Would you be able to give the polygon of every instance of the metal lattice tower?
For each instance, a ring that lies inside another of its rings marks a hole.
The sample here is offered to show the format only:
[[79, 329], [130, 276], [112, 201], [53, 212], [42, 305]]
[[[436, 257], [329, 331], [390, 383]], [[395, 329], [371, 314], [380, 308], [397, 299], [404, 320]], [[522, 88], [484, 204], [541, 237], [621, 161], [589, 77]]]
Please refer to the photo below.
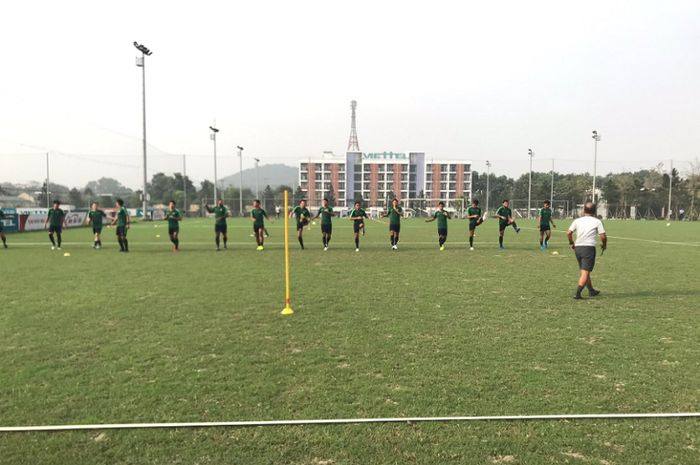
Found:
[[351, 129], [347, 152], [360, 152], [360, 150], [356, 128], [356, 111], [357, 103], [354, 99], [351, 102], [351, 111], [352, 109], [351, 118]]

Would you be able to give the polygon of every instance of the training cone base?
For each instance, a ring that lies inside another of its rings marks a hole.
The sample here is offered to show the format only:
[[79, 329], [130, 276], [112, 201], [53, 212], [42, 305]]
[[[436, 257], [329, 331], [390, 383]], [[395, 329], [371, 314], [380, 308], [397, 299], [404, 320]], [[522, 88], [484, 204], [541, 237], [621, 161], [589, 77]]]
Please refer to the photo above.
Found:
[[281, 315], [291, 315], [295, 312], [293, 310], [290, 306], [286, 306], [281, 312]]

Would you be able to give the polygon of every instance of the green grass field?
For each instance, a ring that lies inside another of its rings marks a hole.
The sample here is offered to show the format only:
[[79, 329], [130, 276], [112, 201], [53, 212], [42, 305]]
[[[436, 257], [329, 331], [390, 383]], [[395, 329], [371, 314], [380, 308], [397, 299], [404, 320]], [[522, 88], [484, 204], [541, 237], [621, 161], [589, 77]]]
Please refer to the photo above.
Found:
[[[604, 294], [594, 299], [573, 301], [578, 269], [562, 231], [570, 222], [560, 221], [549, 251], [539, 251], [534, 223], [522, 222], [522, 233], [506, 232], [506, 251], [497, 250], [497, 223], [491, 219], [478, 229], [475, 252], [466, 247], [466, 221], [451, 221], [446, 252], [437, 251], [436, 224], [405, 220], [398, 252], [391, 252], [385, 223], [369, 222], [361, 253], [355, 253], [350, 222], [336, 219], [330, 251], [322, 252], [318, 225], [306, 233], [307, 250], [301, 251], [290, 232], [293, 316], [284, 318], [283, 222], [269, 224], [270, 235], [264, 252], [256, 252], [249, 222], [231, 221], [229, 250], [214, 252], [212, 221], [188, 219], [181, 226], [182, 252], [171, 253], [165, 223], [134, 225], [129, 234], [131, 254], [118, 254], [113, 229], [105, 230], [104, 250], [93, 251], [89, 229], [66, 231], [63, 250], [52, 252], [45, 232], [9, 235], [9, 249], [0, 251], [2, 309], [0, 319], [0, 424], [19, 425], [464, 415], [661, 412], [700, 411], [700, 224], [651, 222], [607, 222], [609, 249], [598, 262], [592, 279]], [[0, 434], [1, 464], [426, 464], [700, 464], [700, 419], [670, 420], [511, 422], [415, 424]]]

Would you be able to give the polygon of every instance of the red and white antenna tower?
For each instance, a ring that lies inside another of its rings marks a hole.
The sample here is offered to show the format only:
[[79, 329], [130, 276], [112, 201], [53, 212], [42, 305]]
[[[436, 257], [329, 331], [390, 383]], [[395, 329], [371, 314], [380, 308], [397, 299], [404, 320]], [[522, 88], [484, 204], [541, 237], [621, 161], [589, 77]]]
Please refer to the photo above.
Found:
[[361, 152], [359, 145], [357, 133], [356, 128], [356, 111], [357, 103], [354, 99], [351, 102], [351, 111], [352, 109], [351, 118], [351, 129], [347, 152]]

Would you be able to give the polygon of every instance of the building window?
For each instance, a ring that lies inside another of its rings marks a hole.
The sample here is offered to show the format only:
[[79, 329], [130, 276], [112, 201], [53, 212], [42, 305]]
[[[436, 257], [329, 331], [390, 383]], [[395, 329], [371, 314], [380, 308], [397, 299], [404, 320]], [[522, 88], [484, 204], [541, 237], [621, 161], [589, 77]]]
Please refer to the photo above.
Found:
[[362, 174], [356, 172], [354, 175], [354, 181], [361, 181], [362, 179]]
[[304, 181], [308, 179], [308, 174], [304, 172], [300, 173], [300, 178], [303, 182]]
[[360, 191], [362, 190], [362, 186], [361, 182], [358, 182], [354, 183], [354, 190], [356, 191]]
[[450, 167], [450, 171], [455, 172], [457, 171], [457, 165], [455, 164], [451, 164]]
[[300, 166], [300, 170], [303, 171], [307, 171], [308, 166], [307, 163], [301, 163]]
[[318, 171], [322, 170], [322, 164], [320, 163], [316, 163], [314, 166], [316, 171]]
[[440, 167], [441, 171], [447, 171], [448, 167], [448, 165], [446, 164], [441, 164]]

